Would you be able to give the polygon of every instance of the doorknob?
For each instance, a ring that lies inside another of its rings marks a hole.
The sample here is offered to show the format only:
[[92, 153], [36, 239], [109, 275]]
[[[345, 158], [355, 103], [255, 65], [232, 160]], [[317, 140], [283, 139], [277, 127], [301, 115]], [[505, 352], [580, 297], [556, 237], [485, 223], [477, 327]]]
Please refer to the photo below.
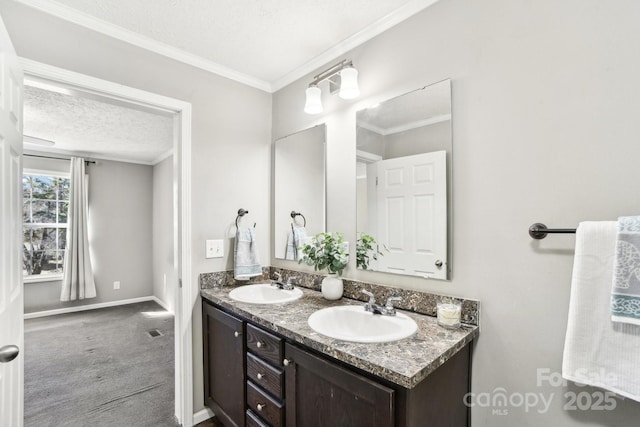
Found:
[[19, 349], [17, 346], [13, 345], [8, 345], [0, 348], [0, 363], [5, 363], [9, 362], [13, 360], [17, 357], [19, 353]]

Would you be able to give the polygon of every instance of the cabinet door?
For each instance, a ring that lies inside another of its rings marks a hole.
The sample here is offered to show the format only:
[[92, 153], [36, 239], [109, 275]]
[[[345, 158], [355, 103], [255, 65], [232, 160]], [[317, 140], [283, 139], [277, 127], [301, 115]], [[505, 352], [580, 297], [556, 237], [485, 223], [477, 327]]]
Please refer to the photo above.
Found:
[[287, 343], [285, 344], [286, 410], [286, 427], [302, 426], [307, 427], [341, 426], [346, 427], [366, 426], [371, 427], [388, 427], [394, 425], [394, 391], [362, 376], [326, 361]]
[[245, 414], [245, 400], [244, 385], [245, 381], [244, 368], [244, 352], [243, 343], [244, 339], [243, 322], [227, 314], [207, 303], [203, 303], [203, 327], [205, 404], [210, 407], [225, 426], [244, 426]]

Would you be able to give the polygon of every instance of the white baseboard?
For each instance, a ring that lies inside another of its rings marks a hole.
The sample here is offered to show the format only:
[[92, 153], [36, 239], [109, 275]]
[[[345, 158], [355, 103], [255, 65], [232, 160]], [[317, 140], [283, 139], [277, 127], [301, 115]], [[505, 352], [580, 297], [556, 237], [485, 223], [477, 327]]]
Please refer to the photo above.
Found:
[[156, 296], [150, 297], [163, 308], [167, 311], [171, 313], [172, 314], [176, 314], [170, 309], [169, 309], [168, 305], [163, 301], [157, 297]]
[[63, 308], [29, 313], [24, 313], [24, 319], [30, 319], [61, 314], [97, 309], [103, 308], [149, 301], [154, 301], [166, 309], [167, 309], [166, 305], [155, 296], [148, 296], [144, 297], [141, 297], [129, 299], [93, 304]]
[[194, 426], [202, 422], [214, 417], [214, 412], [210, 409], [205, 407], [204, 409], [193, 414], [193, 424]]

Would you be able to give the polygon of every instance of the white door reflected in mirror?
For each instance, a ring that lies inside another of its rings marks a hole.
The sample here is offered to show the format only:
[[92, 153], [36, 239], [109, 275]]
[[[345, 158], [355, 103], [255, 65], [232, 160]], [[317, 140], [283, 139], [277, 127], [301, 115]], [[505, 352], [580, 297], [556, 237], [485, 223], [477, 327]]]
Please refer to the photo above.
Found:
[[448, 234], [452, 190], [450, 186], [452, 157], [450, 80], [444, 81], [413, 91], [357, 113], [357, 245], [357, 264], [360, 269], [446, 280], [448, 276], [451, 249], [448, 243]]

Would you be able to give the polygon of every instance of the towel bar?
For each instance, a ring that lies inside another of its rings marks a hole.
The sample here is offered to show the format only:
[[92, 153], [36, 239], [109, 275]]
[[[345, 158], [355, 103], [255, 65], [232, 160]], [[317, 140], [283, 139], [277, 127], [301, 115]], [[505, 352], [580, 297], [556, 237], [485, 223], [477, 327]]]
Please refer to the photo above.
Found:
[[549, 234], [575, 234], [577, 229], [549, 229], [545, 224], [539, 223], [533, 223], [529, 228], [529, 235], [534, 239], [541, 239], [545, 238]]

